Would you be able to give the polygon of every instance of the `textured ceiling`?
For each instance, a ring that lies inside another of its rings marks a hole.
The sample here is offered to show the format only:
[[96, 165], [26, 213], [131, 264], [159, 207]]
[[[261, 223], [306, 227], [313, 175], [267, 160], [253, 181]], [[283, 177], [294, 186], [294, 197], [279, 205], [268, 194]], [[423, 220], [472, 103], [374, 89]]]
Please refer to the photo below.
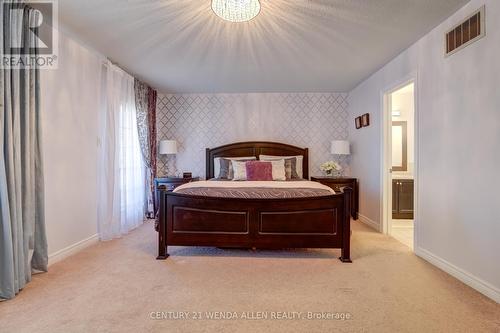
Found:
[[211, 0], [59, 0], [60, 22], [78, 36], [130, 72], [163, 92], [347, 92], [466, 3], [469, 0], [261, 0], [262, 12], [251, 21], [243, 23], [231, 23], [222, 20], [211, 12]]

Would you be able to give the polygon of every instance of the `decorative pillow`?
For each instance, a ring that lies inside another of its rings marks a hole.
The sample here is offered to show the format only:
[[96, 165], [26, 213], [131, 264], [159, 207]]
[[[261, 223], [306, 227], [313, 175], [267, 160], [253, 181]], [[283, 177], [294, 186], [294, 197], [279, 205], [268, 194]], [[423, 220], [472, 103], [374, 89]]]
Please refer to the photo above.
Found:
[[246, 176], [247, 180], [252, 181], [273, 181], [273, 175], [272, 170], [273, 170], [271, 162], [253, 161], [249, 161], [245, 163], [246, 167]]
[[[288, 158], [284, 159], [285, 167], [286, 180], [299, 179], [300, 179], [296, 168], [297, 160], [294, 156], [293, 158]], [[272, 158], [267, 158], [266, 161], [275, 161], [282, 160], [282, 158], [276, 158], [270, 159]]]
[[214, 178], [221, 179], [232, 179], [233, 177], [232, 160], [248, 161], [252, 160], [256, 160], [256, 157], [252, 156], [246, 157], [218, 157], [214, 158]]
[[241, 161], [233, 160], [231, 161], [234, 174], [232, 180], [235, 181], [247, 180], [246, 167], [246, 161]]
[[[260, 155], [258, 160], [265, 161], [272, 161], [278, 159], [288, 159], [292, 158], [296, 159], [296, 168], [297, 178], [301, 179], [302, 177], [303, 179], [303, 157], [302, 155], [292, 156], [282, 156], [264, 155]], [[296, 179], [292, 177], [291, 177], [291, 179]]]
[[282, 160], [272, 161], [268, 161], [271, 163], [272, 167], [272, 180], [278, 181], [282, 181], [286, 180], [285, 163], [284, 159], [280, 159]]
[[286, 159], [285, 160], [285, 170], [287, 174], [287, 179], [300, 179], [299, 175], [297, 171], [297, 158], [288, 158]]
[[299, 179], [301, 177], [299, 177], [297, 172], [296, 165], [297, 159], [295, 158], [288, 158], [284, 160], [285, 162], [285, 168], [286, 176], [287, 180], [295, 179]]
[[233, 177], [233, 172], [231, 160], [225, 158], [221, 158], [220, 161], [220, 167], [219, 179], [232, 179]]

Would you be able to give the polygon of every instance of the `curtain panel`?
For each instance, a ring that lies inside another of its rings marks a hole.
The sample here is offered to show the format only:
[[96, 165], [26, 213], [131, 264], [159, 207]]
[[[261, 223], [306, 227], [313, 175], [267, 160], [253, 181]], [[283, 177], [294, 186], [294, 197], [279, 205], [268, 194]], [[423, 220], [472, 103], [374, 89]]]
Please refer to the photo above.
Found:
[[141, 150], [145, 163], [148, 168], [151, 168], [150, 162], [149, 127], [149, 119], [148, 92], [148, 86], [144, 83], [135, 78], [134, 83], [135, 99], [137, 119], [137, 126], [138, 134]]
[[[19, 69], [2, 68], [0, 76], [0, 242], [0, 299], [12, 299], [31, 279], [32, 272], [47, 271], [48, 258], [44, 216], [44, 190], [41, 133], [40, 94], [40, 74], [36, 67]], [[10, 54], [9, 45], [22, 45], [25, 54], [36, 56], [37, 39], [31, 32], [30, 27], [35, 27], [39, 19], [39, 12], [21, 3], [1, 5], [0, 14], [2, 20], [0, 49], [2, 54]], [[19, 10], [11, 11], [6, 6], [15, 6]]]
[[134, 87], [134, 78], [108, 61], [103, 66], [100, 130], [99, 131], [100, 141], [99, 174], [98, 230], [101, 241], [119, 237], [142, 224], [144, 220], [145, 176], [145, 165], [141, 150], [137, 128], [137, 112]]
[[155, 200], [154, 180], [157, 175], [157, 139], [156, 116], [157, 91], [148, 86], [148, 112], [149, 116], [148, 120], [149, 134], [150, 158], [151, 182], [150, 186], [153, 200]]
[[146, 196], [146, 209], [148, 213], [148, 216], [153, 217], [153, 202], [155, 193], [154, 188], [154, 179], [156, 176], [156, 91], [144, 83], [135, 78], [134, 85], [135, 97], [137, 113], [137, 128], [142, 155], [148, 170], [147, 176], [148, 192]]

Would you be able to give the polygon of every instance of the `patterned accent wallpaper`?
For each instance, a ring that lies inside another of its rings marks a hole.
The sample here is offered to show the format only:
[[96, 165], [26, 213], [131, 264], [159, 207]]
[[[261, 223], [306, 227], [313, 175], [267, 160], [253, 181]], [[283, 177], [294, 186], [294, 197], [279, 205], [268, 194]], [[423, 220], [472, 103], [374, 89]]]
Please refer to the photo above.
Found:
[[[274, 141], [310, 148], [310, 175], [321, 175], [319, 164], [338, 157], [330, 155], [330, 142], [334, 139], [348, 139], [348, 129], [347, 94], [343, 93], [252, 93], [248, 94], [158, 94], [157, 105], [157, 141], [170, 139], [178, 141], [178, 155], [158, 156], [158, 176], [173, 175], [189, 171], [195, 176], [205, 177], [205, 148], [211, 148], [230, 143], [245, 141]], [[348, 173], [349, 157], [341, 157], [340, 161]]]

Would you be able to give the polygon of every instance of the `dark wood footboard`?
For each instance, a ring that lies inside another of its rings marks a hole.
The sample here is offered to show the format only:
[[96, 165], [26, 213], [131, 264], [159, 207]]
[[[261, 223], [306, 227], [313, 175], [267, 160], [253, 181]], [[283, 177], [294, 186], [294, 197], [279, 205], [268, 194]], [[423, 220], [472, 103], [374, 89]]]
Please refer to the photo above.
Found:
[[279, 199], [248, 199], [204, 197], [162, 192], [160, 201], [159, 232], [159, 251], [157, 259], [164, 259], [168, 258], [167, 245], [264, 248], [341, 248], [340, 261], [351, 262], [350, 257], [350, 188], [345, 188], [343, 193], [322, 197]]

